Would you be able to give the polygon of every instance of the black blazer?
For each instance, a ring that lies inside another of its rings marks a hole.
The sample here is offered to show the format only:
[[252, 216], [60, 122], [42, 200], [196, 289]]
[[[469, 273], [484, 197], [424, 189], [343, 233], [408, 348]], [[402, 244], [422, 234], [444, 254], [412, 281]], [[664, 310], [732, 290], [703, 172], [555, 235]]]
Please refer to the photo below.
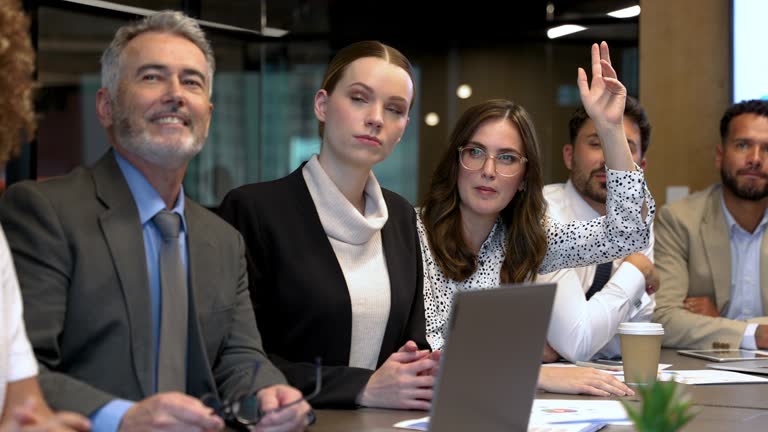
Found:
[[[21, 182], [10, 187], [0, 201], [0, 216], [14, 259], [22, 292], [27, 331], [40, 366], [40, 383], [47, 401], [54, 409], [75, 411], [88, 416], [115, 397], [138, 401], [153, 394], [154, 358], [150, 302], [142, 229], [134, 199], [111, 151], [92, 168], [78, 168], [66, 176], [42, 182]], [[256, 379], [260, 387], [286, 382], [281, 373], [269, 363], [262, 348], [249, 300], [244, 245], [238, 233], [209, 211], [186, 198], [185, 205], [189, 267], [189, 307], [187, 392], [196, 398], [212, 391], [229, 398], [248, 389], [255, 360], [263, 363]]]
[[[238, 229], [244, 237], [248, 253], [249, 287], [258, 325], [263, 337], [264, 347], [273, 362], [283, 371], [290, 383], [307, 393], [314, 387], [313, 360], [318, 356], [322, 358], [323, 368], [322, 393], [311, 402], [318, 407], [354, 407], [356, 398], [374, 371], [349, 366], [352, 315], [349, 294], [343, 273], [322, 225], [302, 173], [303, 165], [287, 177], [274, 181], [243, 186], [232, 191], [224, 198], [219, 210], [220, 215]], [[378, 360], [379, 366], [408, 340], [414, 340], [422, 347], [427, 347], [422, 286], [422, 263], [413, 207], [405, 199], [390, 191], [381, 189], [390, 215], [381, 232], [383, 247], [391, 285], [391, 308]]]

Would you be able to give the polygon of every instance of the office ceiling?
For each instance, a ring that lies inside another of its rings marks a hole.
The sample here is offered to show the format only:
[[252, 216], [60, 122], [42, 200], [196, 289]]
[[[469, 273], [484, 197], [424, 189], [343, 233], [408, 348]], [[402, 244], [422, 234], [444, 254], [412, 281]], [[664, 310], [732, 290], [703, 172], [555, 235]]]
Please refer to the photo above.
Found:
[[[594, 42], [600, 40], [631, 45], [637, 44], [638, 18], [619, 20], [605, 15], [610, 11], [637, 4], [637, 0], [525, 0], [509, 1], [473, 0], [455, 4], [448, 1], [402, 0], [372, 1], [354, 0], [112, 0], [111, 3], [154, 10], [187, 7], [204, 20], [257, 31], [261, 28], [262, 16], [261, 3], [266, 4], [266, 26], [287, 30], [288, 34], [282, 38], [268, 40], [275, 44], [248, 44], [245, 57], [237, 44], [230, 47], [218, 40], [216, 47], [224, 66], [231, 60], [233, 69], [240, 69], [242, 61], [259, 63], [260, 47], [275, 61], [327, 62], [328, 52], [358, 40], [376, 39], [397, 47], [410, 55], [443, 55], [454, 47], [504, 47], [518, 44], [545, 42], [547, 28], [566, 23], [584, 25], [589, 29], [557, 40], [559, 44]], [[40, 5], [38, 36], [41, 78], [47, 83], [76, 83], [80, 75], [93, 70], [99, 55], [112, 36], [115, 28], [124, 22], [125, 15], [111, 15], [102, 10], [78, 5], [83, 1], [29, 0]], [[555, 7], [547, 14], [547, 4]], [[316, 42], [325, 48], [316, 49]]]
[[[500, 44], [515, 40], [544, 40], [547, 29], [557, 24], [572, 23], [588, 26], [589, 30], [569, 38], [576, 39], [591, 39], [628, 40], [637, 38], [637, 19], [619, 20], [606, 16], [606, 12], [638, 4], [640, 0], [527, 0], [507, 1], [477, 0], [454, 2], [447, 1], [403, 0], [372, 1], [360, 0], [113, 0], [113, 2], [150, 9], [185, 6], [200, 10], [200, 18], [257, 31], [261, 25], [261, 4], [265, 5], [267, 26], [289, 30], [288, 38], [296, 40], [329, 40], [334, 44], [344, 44], [355, 40], [375, 38], [402, 45], [423, 46], [428, 49], [430, 44], [438, 43], [465, 44]], [[547, 12], [548, 4], [552, 6], [551, 14]]]

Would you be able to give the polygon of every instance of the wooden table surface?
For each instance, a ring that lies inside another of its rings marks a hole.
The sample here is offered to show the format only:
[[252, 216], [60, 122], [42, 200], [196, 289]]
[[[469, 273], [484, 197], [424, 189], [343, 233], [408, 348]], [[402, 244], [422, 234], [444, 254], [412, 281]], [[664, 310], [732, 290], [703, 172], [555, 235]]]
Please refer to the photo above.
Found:
[[[710, 385], [686, 386], [698, 414], [682, 431], [718, 432], [725, 431], [733, 432], [762, 431], [768, 430], [768, 384], [733, 384], [731, 385]], [[317, 410], [318, 423], [309, 430], [316, 432], [394, 432], [403, 430], [392, 427], [399, 421], [427, 416], [427, 412], [375, 409], [366, 408], [355, 410]], [[669, 349], [663, 349], [661, 362], [674, 365], [669, 369], [680, 370], [704, 369], [708, 361], [682, 356]], [[566, 395], [540, 392], [535, 397], [543, 399], [559, 399], [606, 400], [598, 397]], [[630, 426], [610, 426], [602, 430], [607, 432], [634, 431]]]

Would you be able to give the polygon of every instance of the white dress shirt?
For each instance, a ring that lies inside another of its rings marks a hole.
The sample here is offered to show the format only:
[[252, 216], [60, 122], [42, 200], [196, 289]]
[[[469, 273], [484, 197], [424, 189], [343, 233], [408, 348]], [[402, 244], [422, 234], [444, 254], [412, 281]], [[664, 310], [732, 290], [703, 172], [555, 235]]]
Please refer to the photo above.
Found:
[[0, 369], [0, 412], [3, 408], [7, 383], [22, 380], [37, 375], [38, 369], [37, 362], [26, 334], [25, 327], [22, 316], [22, 301], [17, 278], [9, 249], [3, 233], [0, 229]]
[[[754, 232], [750, 233], [743, 229], [735, 220], [726, 206], [724, 200], [721, 199], [721, 205], [729, 231], [732, 270], [730, 300], [722, 313], [723, 317], [735, 320], [746, 321], [753, 318], [764, 316], [761, 290], [759, 285], [760, 277], [760, 249], [763, 235], [768, 224], [768, 210], [766, 210], [763, 217]], [[755, 334], [758, 323], [749, 323], [746, 328], [741, 343], [741, 347], [747, 349], [757, 349]]]
[[[593, 282], [597, 265], [564, 269], [538, 277], [537, 282], [557, 282], [558, 286], [548, 334], [548, 341], [551, 347], [569, 361], [582, 361], [594, 358], [612, 358], [620, 355], [620, 346], [616, 332], [620, 322], [650, 322], [655, 304], [653, 297], [645, 293], [645, 277], [634, 265], [614, 259], [611, 277], [604, 287], [587, 301], [585, 295]], [[601, 216], [580, 196], [570, 180], [566, 183], [546, 185], [544, 191], [550, 217], [564, 223], [590, 220]], [[653, 234], [652, 229], [649, 245], [641, 251], [653, 262]]]

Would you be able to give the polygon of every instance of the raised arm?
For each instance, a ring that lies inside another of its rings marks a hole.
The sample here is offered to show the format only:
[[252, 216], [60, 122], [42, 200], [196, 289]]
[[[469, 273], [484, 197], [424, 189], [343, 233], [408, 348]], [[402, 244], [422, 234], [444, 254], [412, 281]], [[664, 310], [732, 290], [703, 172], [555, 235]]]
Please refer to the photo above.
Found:
[[600, 46], [593, 44], [591, 49], [592, 67], [592, 82], [588, 82], [586, 72], [578, 68], [578, 85], [583, 105], [596, 127], [604, 152], [607, 171], [606, 183], [608, 191], [606, 202], [606, 216], [588, 221], [561, 223], [547, 217], [544, 222], [547, 230], [548, 246], [547, 253], [539, 270], [542, 274], [565, 268], [597, 264], [624, 257], [648, 247], [651, 225], [655, 211], [655, 204], [645, 184], [643, 173], [635, 167], [623, 128], [623, 115], [627, 89], [616, 79], [616, 74], [610, 63], [608, 45], [604, 41]]
[[591, 48], [591, 61], [592, 79], [590, 84], [584, 69], [578, 67], [578, 86], [582, 102], [587, 113], [594, 123], [601, 141], [607, 167], [614, 170], [625, 171], [634, 171], [635, 167], [623, 128], [623, 122], [624, 110], [627, 92], [623, 84], [617, 79], [617, 75], [611, 64], [609, 49], [605, 41], [599, 45], [594, 43]]

